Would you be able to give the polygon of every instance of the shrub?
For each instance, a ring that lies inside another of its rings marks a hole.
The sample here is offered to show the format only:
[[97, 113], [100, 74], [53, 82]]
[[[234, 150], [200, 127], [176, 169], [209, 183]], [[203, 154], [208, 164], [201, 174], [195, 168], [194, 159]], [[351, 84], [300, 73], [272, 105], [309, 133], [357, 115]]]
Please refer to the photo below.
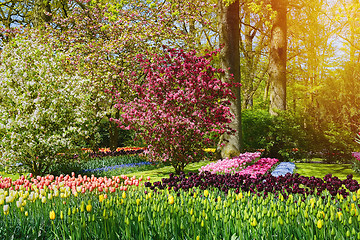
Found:
[[291, 160], [302, 157], [299, 150], [304, 148], [305, 136], [302, 131], [303, 130], [298, 122], [298, 119], [288, 114], [279, 114], [279, 116], [271, 116], [266, 110], [245, 110], [242, 116], [243, 126], [244, 146], [247, 151], [255, 151], [259, 149], [265, 149], [263, 156], [278, 158], [280, 161]]

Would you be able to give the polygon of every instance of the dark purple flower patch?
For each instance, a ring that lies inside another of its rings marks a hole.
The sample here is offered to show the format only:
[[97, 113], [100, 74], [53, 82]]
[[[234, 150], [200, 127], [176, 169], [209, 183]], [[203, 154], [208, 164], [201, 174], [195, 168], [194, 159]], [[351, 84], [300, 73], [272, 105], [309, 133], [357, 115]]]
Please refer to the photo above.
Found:
[[349, 190], [351, 192], [357, 191], [360, 187], [359, 183], [355, 180], [352, 179], [352, 175], [348, 175], [347, 179], [341, 180], [329, 174], [322, 179], [320, 178], [300, 176], [299, 174], [291, 174], [289, 173], [284, 176], [275, 177], [269, 174], [265, 175], [259, 175], [255, 178], [250, 178], [249, 174], [243, 175], [239, 173], [219, 175], [208, 172], [203, 172], [198, 174], [192, 173], [185, 174], [181, 173], [178, 177], [171, 173], [168, 178], [163, 178], [162, 181], [154, 182], [152, 185], [149, 181], [144, 185], [152, 190], [157, 189], [172, 189], [176, 191], [180, 189], [187, 190], [197, 187], [203, 190], [212, 188], [216, 188], [226, 193], [231, 189], [246, 191], [257, 193], [263, 192], [266, 196], [269, 193], [281, 193], [286, 198], [288, 194], [302, 194], [311, 195], [315, 194], [320, 196], [324, 191], [328, 191], [333, 196], [339, 194], [346, 198], [349, 194]]

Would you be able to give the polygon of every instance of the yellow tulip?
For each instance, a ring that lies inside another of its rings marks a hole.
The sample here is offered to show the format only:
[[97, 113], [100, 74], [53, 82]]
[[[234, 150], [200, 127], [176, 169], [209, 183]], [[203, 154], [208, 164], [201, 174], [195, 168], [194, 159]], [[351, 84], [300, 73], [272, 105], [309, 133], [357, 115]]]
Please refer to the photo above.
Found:
[[55, 218], [55, 213], [52, 209], [52, 211], [50, 211], [49, 216], [51, 220], [54, 220]]
[[317, 222], [317, 226], [320, 230], [321, 229], [323, 225], [323, 221], [319, 219]]
[[[136, 204], [139, 205], [140, 205], [140, 199], [136, 199]], [[170, 195], [169, 197], [169, 203], [170, 201]]]
[[102, 195], [99, 195], [99, 202], [103, 202], [104, 198], [104, 195], [100, 194]]
[[204, 196], [207, 197], [208, 197], [209, 193], [210, 192], [206, 189], [204, 192]]
[[87, 212], [91, 212], [92, 208], [92, 205], [90, 204], [89, 203], [86, 207]]
[[126, 196], [126, 192], [124, 191], [122, 195], [122, 199], [123, 197], [125, 200]]
[[45, 196], [46, 194], [45, 189], [40, 189], [40, 195], [41, 195]]
[[174, 204], [174, 197], [171, 195], [170, 194], [168, 198], [169, 204]]
[[84, 212], [85, 208], [85, 204], [83, 200], [81, 203], [80, 210], [82, 212]]
[[28, 211], [24, 211], [26, 212], [24, 213], [27, 218], [28, 215]]
[[251, 220], [251, 226], [256, 227], [258, 223], [257, 222], [256, 218], [254, 218], [252, 222]]

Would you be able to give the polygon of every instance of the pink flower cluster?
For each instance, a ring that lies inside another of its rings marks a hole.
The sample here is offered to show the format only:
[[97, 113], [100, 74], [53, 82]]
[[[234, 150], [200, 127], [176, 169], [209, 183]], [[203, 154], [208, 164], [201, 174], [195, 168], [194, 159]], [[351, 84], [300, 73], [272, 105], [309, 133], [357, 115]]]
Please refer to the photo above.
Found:
[[360, 152], [352, 152], [352, 156], [356, 158], [356, 159], [360, 161]]
[[250, 163], [251, 162], [257, 158], [259, 158], [261, 154], [260, 152], [256, 152], [252, 153], [246, 152], [247, 153], [243, 153], [236, 157], [231, 159], [228, 159], [228, 158], [214, 162], [200, 168], [198, 172], [208, 171], [212, 173], [233, 173], [241, 171], [245, 167], [246, 163]]
[[256, 178], [256, 175], [259, 174], [264, 174], [269, 170], [273, 167], [272, 166], [278, 162], [278, 159], [270, 158], [261, 158], [253, 165], [249, 166], [245, 169], [239, 172], [239, 174], [243, 175], [246, 174], [250, 174], [251, 176], [251, 178]]

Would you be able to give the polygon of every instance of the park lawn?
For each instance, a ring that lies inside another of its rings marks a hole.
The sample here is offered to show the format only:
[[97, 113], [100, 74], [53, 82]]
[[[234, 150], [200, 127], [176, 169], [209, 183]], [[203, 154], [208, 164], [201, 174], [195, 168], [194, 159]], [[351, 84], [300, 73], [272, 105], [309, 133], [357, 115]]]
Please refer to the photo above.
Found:
[[[165, 166], [160, 168], [146, 171], [137, 172], [129, 174], [129, 177], [134, 176], [138, 178], [142, 176], [145, 178], [149, 176], [151, 178], [149, 182], [161, 181], [162, 178], [168, 178], [170, 173], [175, 173], [174, 167], [170, 166]], [[212, 162], [213, 161], [206, 160], [208, 161], [202, 161], [194, 163], [192, 163], [186, 166], [184, 170], [185, 173], [192, 172], [198, 172], [199, 168], [208, 164]]]
[[314, 163], [296, 163], [296, 168], [294, 172], [304, 176], [310, 177], [313, 176], [315, 177], [322, 178], [326, 175], [331, 173], [333, 176], [337, 176], [338, 178], [342, 180], [346, 179], [347, 175], [352, 174], [354, 179], [360, 182], [360, 176], [357, 175], [352, 169], [350, 164], [334, 164]]
[[0, 176], [5, 177], [9, 177], [13, 180], [15, 180], [19, 178], [20, 176], [20, 174], [14, 173], [16, 174], [11, 174], [3, 172], [0, 172]]
[[[352, 174], [354, 175], [354, 179], [360, 182], [360, 176], [355, 173], [352, 169], [350, 164], [334, 164], [312, 163], [296, 163], [296, 168], [294, 173], [298, 173], [301, 175], [310, 177], [314, 176], [322, 179], [325, 175], [330, 173], [334, 176], [336, 176], [342, 180], [346, 179], [346, 175]], [[130, 178], [130, 176], [134, 176], [138, 178], [142, 175], [146, 182], [146, 177], [150, 176], [150, 182], [161, 181], [162, 178], [167, 178], [170, 173], [175, 173], [174, 168], [170, 165], [155, 169], [128, 174]], [[185, 168], [185, 173], [192, 172], [198, 172], [199, 168], [208, 164], [212, 161], [200, 161], [200, 162], [188, 164]], [[15, 180], [19, 178], [20, 174], [11, 174], [0, 172], [0, 175], [4, 177], [9, 177]]]

